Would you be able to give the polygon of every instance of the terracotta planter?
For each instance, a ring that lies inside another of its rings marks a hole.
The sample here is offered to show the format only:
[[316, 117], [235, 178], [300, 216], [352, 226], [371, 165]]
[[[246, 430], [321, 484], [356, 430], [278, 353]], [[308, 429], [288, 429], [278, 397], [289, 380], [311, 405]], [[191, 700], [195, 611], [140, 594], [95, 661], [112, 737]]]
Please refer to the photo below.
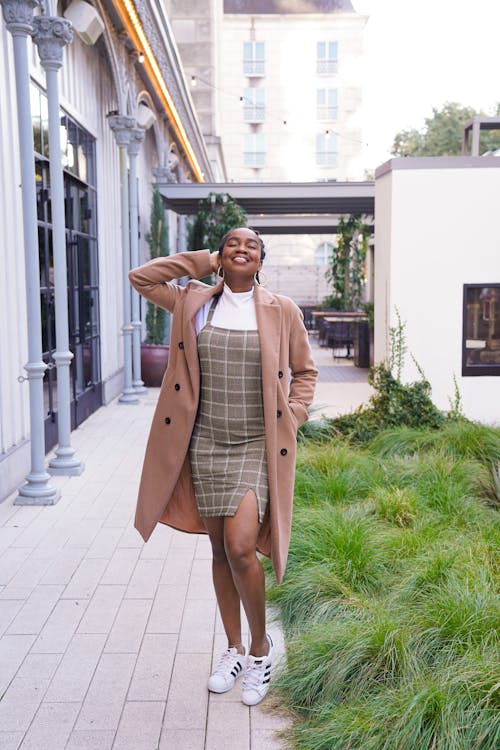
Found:
[[145, 386], [150, 387], [160, 387], [168, 363], [169, 345], [155, 345], [141, 344], [141, 373]]

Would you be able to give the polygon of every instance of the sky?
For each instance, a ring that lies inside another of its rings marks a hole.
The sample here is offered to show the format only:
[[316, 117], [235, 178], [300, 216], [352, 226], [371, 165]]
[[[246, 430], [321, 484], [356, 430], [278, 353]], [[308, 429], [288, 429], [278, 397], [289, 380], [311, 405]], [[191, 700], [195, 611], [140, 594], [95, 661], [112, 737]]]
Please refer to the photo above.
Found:
[[388, 160], [395, 133], [403, 129], [422, 128], [426, 117], [431, 117], [433, 108], [440, 109], [446, 101], [461, 103], [492, 115], [500, 98], [500, 0], [352, 0], [356, 12], [370, 16], [365, 28], [364, 45], [364, 163], [369, 170]]

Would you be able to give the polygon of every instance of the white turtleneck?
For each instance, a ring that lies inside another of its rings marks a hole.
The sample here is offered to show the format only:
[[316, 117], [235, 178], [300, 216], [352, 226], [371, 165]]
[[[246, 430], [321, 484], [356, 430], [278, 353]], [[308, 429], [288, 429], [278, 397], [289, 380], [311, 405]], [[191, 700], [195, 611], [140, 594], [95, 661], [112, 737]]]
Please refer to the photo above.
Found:
[[[224, 284], [222, 293], [215, 308], [211, 323], [214, 327], [237, 330], [257, 330], [257, 323], [255, 310], [254, 289], [244, 292], [232, 292], [228, 285]], [[196, 335], [206, 324], [212, 299], [198, 311], [196, 318]]]

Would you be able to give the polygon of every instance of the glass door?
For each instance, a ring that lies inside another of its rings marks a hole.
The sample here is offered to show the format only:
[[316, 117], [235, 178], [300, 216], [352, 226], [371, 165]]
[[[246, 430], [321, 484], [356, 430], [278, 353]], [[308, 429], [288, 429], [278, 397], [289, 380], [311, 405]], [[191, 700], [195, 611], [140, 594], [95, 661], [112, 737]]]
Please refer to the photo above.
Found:
[[[61, 140], [64, 181], [68, 293], [69, 345], [73, 355], [70, 371], [72, 389], [71, 394], [71, 425], [73, 430], [102, 404], [102, 388], [100, 368], [100, 343], [97, 230], [95, 175], [95, 140], [82, 128], [65, 114], [61, 113]], [[44, 376], [45, 446], [47, 451], [57, 443], [57, 372], [53, 358], [56, 349], [55, 324], [54, 263], [52, 241], [52, 215], [48, 144], [46, 122], [46, 96], [33, 84], [31, 90], [31, 106], [34, 130], [38, 223], [43, 362], [48, 365]]]

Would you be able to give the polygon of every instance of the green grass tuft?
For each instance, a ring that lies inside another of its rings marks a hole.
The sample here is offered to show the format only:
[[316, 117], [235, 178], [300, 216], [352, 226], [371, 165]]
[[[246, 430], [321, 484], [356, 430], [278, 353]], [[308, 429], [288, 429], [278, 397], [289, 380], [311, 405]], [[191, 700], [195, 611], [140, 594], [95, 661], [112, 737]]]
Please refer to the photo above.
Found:
[[299, 450], [294, 517], [287, 572], [283, 584], [270, 586], [269, 597], [280, 613], [287, 638], [287, 666], [276, 681], [273, 689], [296, 719], [287, 734], [289, 746], [299, 750], [495, 750], [500, 746], [499, 632], [500, 521], [496, 507], [495, 467], [500, 459], [499, 430], [457, 420], [438, 429], [400, 428], [384, 432], [358, 449], [341, 442], [302, 445]]

